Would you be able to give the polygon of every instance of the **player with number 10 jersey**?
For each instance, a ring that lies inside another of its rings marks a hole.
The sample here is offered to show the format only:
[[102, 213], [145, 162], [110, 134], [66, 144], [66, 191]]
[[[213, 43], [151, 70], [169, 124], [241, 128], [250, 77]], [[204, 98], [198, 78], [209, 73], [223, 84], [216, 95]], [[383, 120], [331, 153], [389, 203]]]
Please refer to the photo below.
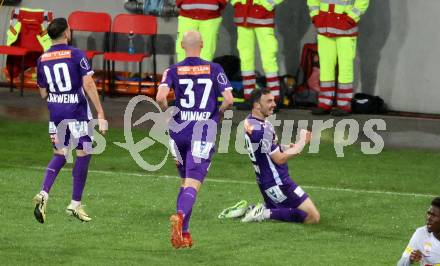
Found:
[[86, 222], [92, 219], [84, 210], [81, 201], [87, 177], [89, 164], [91, 159], [92, 129], [88, 123], [92, 116], [86, 96], [87, 93], [95, 108], [98, 116], [99, 131], [104, 134], [107, 129], [107, 124], [94, 81], [92, 76], [93, 72], [83, 52], [68, 45], [71, 35], [69, 26], [65, 18], [56, 18], [48, 25], [48, 33], [53, 43], [52, 47], [39, 58], [37, 64], [37, 81], [42, 98], [47, 100], [48, 107], [50, 114], [49, 133], [53, 146], [53, 157], [47, 168], [41, 190], [33, 199], [35, 205], [34, 216], [40, 223], [44, 223], [46, 219], [46, 209], [50, 190], [59, 172], [65, 164], [69, 149], [76, 149], [76, 158], [72, 173], [73, 178], [72, 199], [66, 210], [68, 214]]
[[39, 58], [37, 68], [38, 86], [41, 88], [47, 88], [48, 92], [48, 96], [47, 101], [50, 114], [50, 121], [57, 124], [64, 119], [74, 119], [80, 121], [87, 121], [93, 118], [83, 88], [83, 76], [92, 75], [93, 71], [90, 66], [83, 51], [65, 44], [58, 44], [53, 46]]

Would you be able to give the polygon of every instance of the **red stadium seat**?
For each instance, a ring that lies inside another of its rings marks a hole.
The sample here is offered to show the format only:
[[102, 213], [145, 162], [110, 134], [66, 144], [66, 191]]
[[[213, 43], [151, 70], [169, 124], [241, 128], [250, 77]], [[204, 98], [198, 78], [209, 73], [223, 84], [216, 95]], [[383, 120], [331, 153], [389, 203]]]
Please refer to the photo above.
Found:
[[95, 55], [102, 54], [109, 51], [109, 34], [111, 30], [111, 17], [109, 14], [101, 12], [93, 12], [77, 11], [73, 11], [69, 16], [68, 21], [72, 34], [73, 39], [73, 31], [96, 32], [105, 33], [104, 44], [104, 51], [88, 50], [85, 51], [87, 59], [88, 59], [92, 62]]
[[[53, 12], [41, 9], [16, 8], [12, 10], [9, 28], [8, 37], [12, 37], [10, 41], [8, 38], [8, 45], [0, 45], [0, 54], [7, 55], [7, 65], [10, 81], [9, 85], [12, 93], [14, 85], [13, 79], [20, 74], [20, 93], [23, 97], [24, 75], [25, 69], [36, 65], [36, 59], [43, 53], [43, 48], [38, 38], [43, 41], [43, 37], [47, 34], [46, 29], [47, 25], [52, 19], [52, 13]], [[19, 27], [20, 31], [16, 31]], [[16, 66], [20, 64], [20, 68]]]
[[[156, 88], [156, 65], [155, 42], [155, 37], [157, 33], [157, 22], [156, 17], [146, 15], [124, 14], [119, 14], [114, 19], [112, 27], [113, 39], [112, 52], [104, 53], [104, 60], [112, 62], [112, 69], [111, 67], [112, 75], [110, 77], [109, 84], [111, 88], [114, 87], [114, 80], [115, 62], [139, 62], [139, 72], [138, 95], [141, 91], [141, 85], [142, 63], [144, 59], [150, 57], [150, 54], [146, 53], [140, 53], [130, 54], [126, 52], [122, 52], [116, 51], [116, 34], [127, 34], [132, 33], [138, 35], [143, 35], [152, 36], [153, 71], [154, 85]], [[102, 96], [104, 96], [105, 88], [103, 88]]]
[[[21, 57], [20, 76], [20, 91], [22, 96], [23, 96], [24, 76], [24, 65], [25, 57], [29, 50], [25, 48], [10, 46], [8, 46], [0, 45], [0, 54], [4, 54], [8, 56], [14, 56]], [[13, 76], [13, 66], [12, 64], [8, 71], [9, 72], [10, 84], [10, 90], [12, 93], [13, 89], [13, 85], [14, 87], [13, 81], [14, 77]]]

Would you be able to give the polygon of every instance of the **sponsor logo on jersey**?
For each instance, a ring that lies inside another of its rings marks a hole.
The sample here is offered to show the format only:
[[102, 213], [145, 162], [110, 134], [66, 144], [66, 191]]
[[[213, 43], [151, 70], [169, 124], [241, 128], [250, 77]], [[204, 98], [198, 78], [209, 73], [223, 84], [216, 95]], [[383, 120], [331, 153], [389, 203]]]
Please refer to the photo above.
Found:
[[72, 121], [74, 122], [69, 122], [68, 125], [70, 131], [73, 137], [77, 138], [88, 135], [88, 126], [86, 121]]
[[426, 256], [429, 256], [431, 252], [432, 248], [432, 243], [429, 242], [425, 242], [424, 245], [424, 249]]
[[276, 203], [280, 203], [287, 199], [287, 195], [286, 197], [278, 185], [276, 185], [265, 190], [266, 195], [273, 201]]
[[204, 141], [194, 141], [194, 143], [192, 149], [192, 154], [195, 158], [196, 157], [204, 159], [208, 159], [209, 157], [210, 152], [213, 147], [213, 143]]
[[89, 70], [90, 68], [90, 66], [87, 59], [84, 57], [80, 60], [80, 67], [86, 70]]
[[61, 51], [56, 51], [44, 53], [41, 57], [41, 62], [49, 61], [54, 60], [71, 58], [72, 57], [71, 50], [59, 50]]
[[218, 84], [226, 85], [228, 82], [227, 76], [223, 73], [219, 73], [217, 76], [217, 81], [220, 83]]
[[200, 65], [196, 66], [181, 66], [177, 67], [177, 74], [180, 75], [195, 75], [210, 74], [211, 72], [211, 66], [209, 65]]

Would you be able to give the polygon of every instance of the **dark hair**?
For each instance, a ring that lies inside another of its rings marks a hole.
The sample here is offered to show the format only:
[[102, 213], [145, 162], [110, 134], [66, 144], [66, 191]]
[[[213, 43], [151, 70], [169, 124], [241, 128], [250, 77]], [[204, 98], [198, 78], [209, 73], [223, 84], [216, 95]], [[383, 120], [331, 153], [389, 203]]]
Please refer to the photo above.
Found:
[[68, 23], [66, 19], [64, 18], [56, 18], [52, 20], [47, 29], [48, 34], [52, 40], [59, 39], [68, 27]]
[[271, 91], [269, 89], [265, 88], [261, 89], [254, 89], [251, 94], [250, 98], [249, 102], [250, 100], [251, 107], [253, 107], [253, 104], [257, 102], [261, 99], [262, 95], [266, 95], [271, 93]]
[[436, 207], [439, 208], [440, 208], [440, 197], [437, 197], [433, 199], [431, 203], [431, 205]]

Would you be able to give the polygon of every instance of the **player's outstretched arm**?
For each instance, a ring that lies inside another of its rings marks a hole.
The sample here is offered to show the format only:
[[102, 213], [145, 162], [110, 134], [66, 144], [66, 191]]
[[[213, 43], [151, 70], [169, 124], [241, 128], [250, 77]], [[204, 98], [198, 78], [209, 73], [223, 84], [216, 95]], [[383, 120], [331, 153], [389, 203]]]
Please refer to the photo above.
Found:
[[231, 90], [227, 90], [223, 92], [222, 93], [223, 99], [224, 99], [219, 109], [222, 114], [227, 110], [232, 108], [234, 99], [232, 94]]
[[99, 121], [99, 131], [103, 134], [105, 134], [108, 129], [107, 122], [105, 118], [104, 110], [103, 110], [99, 97], [97, 90], [96, 85], [92, 77], [92, 75], [87, 75], [83, 77], [83, 83], [85, 91], [88, 96], [92, 102], [96, 111], [97, 111], [97, 117]]
[[162, 83], [159, 87], [158, 92], [156, 96], [156, 101], [159, 105], [163, 112], [164, 111], [168, 108], [168, 106], [167, 97], [170, 91], [170, 89], [167, 85], [163, 84]]
[[300, 132], [300, 138], [298, 142], [294, 144], [290, 144], [288, 149], [287, 149], [282, 152], [279, 150], [275, 152], [270, 155], [272, 159], [276, 164], [280, 165], [286, 163], [291, 158], [295, 156], [300, 154], [306, 145], [310, 142], [311, 136], [311, 132], [303, 129]]

